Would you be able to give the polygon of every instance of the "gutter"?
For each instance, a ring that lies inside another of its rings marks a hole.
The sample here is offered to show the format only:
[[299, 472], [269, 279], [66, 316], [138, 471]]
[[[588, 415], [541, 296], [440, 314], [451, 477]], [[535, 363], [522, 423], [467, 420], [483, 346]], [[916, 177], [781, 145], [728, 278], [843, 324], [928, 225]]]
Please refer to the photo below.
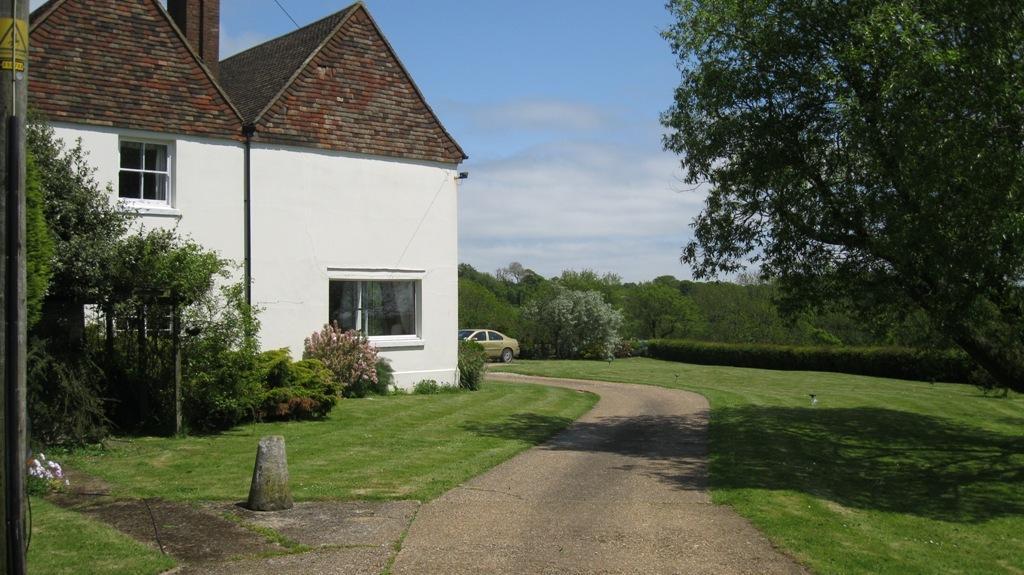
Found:
[[256, 132], [255, 125], [250, 123], [243, 126], [242, 133], [245, 139], [244, 144], [244, 224], [244, 267], [245, 301], [248, 306], [252, 307], [252, 245], [251, 222], [251, 141]]

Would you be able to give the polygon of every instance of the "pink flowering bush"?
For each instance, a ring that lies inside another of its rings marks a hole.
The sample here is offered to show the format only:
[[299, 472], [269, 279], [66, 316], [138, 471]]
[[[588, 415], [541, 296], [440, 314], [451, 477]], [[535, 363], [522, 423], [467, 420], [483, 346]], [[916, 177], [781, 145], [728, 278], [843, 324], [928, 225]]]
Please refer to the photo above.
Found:
[[58, 462], [46, 459], [44, 454], [40, 453], [38, 455], [28, 460], [27, 492], [31, 494], [40, 495], [52, 491], [58, 491], [69, 485], [69, 481], [65, 478], [62, 467]]
[[345, 397], [363, 397], [371, 393], [386, 394], [391, 383], [390, 370], [386, 360], [378, 356], [377, 349], [359, 332], [341, 329], [335, 321], [312, 334], [305, 341], [303, 359], [317, 359], [331, 371], [341, 390], [341, 395]]

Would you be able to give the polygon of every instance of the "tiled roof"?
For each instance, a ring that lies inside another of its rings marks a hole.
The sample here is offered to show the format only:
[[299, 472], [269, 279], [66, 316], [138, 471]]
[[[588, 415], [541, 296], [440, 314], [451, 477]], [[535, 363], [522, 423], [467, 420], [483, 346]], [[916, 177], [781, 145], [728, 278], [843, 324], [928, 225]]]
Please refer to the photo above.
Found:
[[[244, 104], [245, 121], [255, 123], [257, 142], [262, 142], [447, 163], [458, 163], [467, 157], [440, 122], [362, 3], [358, 3], [330, 17], [286, 36], [258, 46], [235, 57], [237, 64], [221, 63], [221, 72], [231, 76], [229, 92], [236, 101], [252, 97], [250, 91], [260, 95]], [[273, 68], [267, 86], [256, 85], [262, 68]], [[286, 65], [295, 67], [285, 82]]]
[[238, 113], [163, 9], [157, 0], [52, 0], [33, 12], [30, 30], [29, 102], [50, 120], [160, 132], [235, 139], [240, 138], [242, 121]]
[[354, 5], [295, 31], [239, 53], [220, 62], [220, 82], [240, 111], [246, 122], [252, 122], [282, 90], [303, 65], [330, 36], [334, 29], [359, 5]]
[[440, 122], [361, 2], [298, 30], [245, 51], [220, 62], [220, 79], [215, 79], [157, 0], [50, 0], [32, 14], [30, 53], [30, 97], [32, 104], [52, 120], [162, 132], [239, 139], [243, 122], [255, 125], [255, 142], [260, 142], [452, 164], [467, 157]]

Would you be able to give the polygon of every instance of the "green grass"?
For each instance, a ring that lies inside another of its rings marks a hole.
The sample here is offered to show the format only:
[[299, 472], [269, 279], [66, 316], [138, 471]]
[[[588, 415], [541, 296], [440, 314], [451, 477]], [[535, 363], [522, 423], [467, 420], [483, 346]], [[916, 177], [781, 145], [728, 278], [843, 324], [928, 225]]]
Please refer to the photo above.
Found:
[[32, 498], [32, 537], [28, 557], [28, 574], [33, 575], [67, 575], [87, 573], [99, 573], [123, 575], [146, 575], [160, 573], [173, 567], [176, 563], [172, 558], [130, 538], [105, 524], [92, 520], [80, 514], [60, 508], [38, 498]]
[[[243, 500], [247, 497], [259, 437], [269, 435], [285, 436], [292, 494], [298, 500], [405, 499], [429, 500], [554, 434], [591, 408], [597, 397], [549, 387], [491, 383], [479, 391], [454, 394], [393, 396], [341, 401], [328, 418], [318, 421], [257, 424], [206, 437], [172, 438], [148, 437], [113, 441], [106, 450], [91, 452], [81, 451], [65, 455], [68, 465], [102, 478], [113, 486], [113, 495], [123, 497], [160, 497], [173, 500]], [[498, 437], [479, 432], [481, 426], [507, 420], [519, 421], [524, 417], [536, 416], [539, 425], [516, 437]]]
[[[544, 376], [649, 384], [695, 391], [707, 397], [712, 408], [710, 429], [711, 479], [714, 502], [732, 506], [784, 549], [819, 573], [909, 574], [914, 573], [1024, 573], [1024, 396], [992, 397], [966, 385], [924, 383], [819, 372], [790, 372], [693, 365], [645, 359], [631, 359], [612, 362], [523, 361], [500, 370]], [[816, 394], [820, 402], [812, 408], [808, 394]]]

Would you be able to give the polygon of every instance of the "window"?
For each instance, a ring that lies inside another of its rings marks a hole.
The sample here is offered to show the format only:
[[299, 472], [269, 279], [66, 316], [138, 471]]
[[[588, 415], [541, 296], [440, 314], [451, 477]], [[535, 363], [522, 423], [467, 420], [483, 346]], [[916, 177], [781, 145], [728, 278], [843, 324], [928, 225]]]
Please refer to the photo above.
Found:
[[120, 198], [131, 201], [170, 204], [170, 181], [168, 145], [135, 141], [121, 141], [120, 146], [120, 164], [118, 194]]
[[472, 338], [473, 341], [485, 341], [487, 340], [486, 333], [487, 332], [481, 331], [476, 333], [475, 333]]
[[417, 336], [418, 281], [331, 281], [329, 291], [329, 321], [336, 321], [341, 328], [358, 330], [369, 336]]
[[502, 336], [497, 333], [492, 331], [487, 331], [489, 341], [501, 341], [503, 340]]

